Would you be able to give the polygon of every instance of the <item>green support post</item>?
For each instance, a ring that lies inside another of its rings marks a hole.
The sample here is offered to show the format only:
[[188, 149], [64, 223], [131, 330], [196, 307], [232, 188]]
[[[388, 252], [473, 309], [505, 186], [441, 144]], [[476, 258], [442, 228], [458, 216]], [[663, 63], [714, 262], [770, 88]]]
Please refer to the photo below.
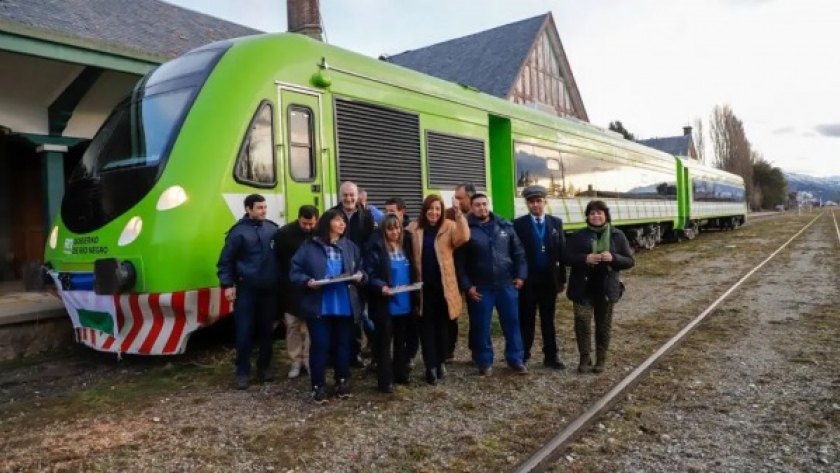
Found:
[[58, 145], [45, 144], [37, 147], [37, 151], [41, 158], [42, 170], [41, 168], [42, 183], [43, 189], [46, 191], [44, 205], [44, 217], [45, 237], [49, 238], [51, 226], [59, 211], [64, 190], [64, 156], [68, 149], [66, 146]]

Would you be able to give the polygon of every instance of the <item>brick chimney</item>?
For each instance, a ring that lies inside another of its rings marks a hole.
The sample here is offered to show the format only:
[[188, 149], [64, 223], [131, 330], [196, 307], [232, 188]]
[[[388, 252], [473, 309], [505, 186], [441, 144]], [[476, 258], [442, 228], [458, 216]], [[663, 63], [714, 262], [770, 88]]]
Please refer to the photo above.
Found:
[[303, 34], [323, 42], [323, 31], [320, 19], [319, 0], [287, 0], [287, 20], [289, 32]]
[[692, 126], [683, 126], [684, 136], [691, 136], [692, 134], [692, 130], [693, 130]]

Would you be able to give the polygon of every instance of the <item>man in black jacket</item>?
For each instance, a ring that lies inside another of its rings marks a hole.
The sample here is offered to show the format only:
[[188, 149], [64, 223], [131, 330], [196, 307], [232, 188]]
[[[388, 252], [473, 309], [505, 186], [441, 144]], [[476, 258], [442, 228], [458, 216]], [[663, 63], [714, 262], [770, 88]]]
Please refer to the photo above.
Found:
[[367, 242], [374, 231], [375, 226], [375, 222], [369, 210], [359, 203], [357, 184], [347, 181], [340, 185], [340, 198], [341, 202], [332, 209], [342, 211], [347, 221], [347, 224], [345, 232], [345, 236], [356, 244], [356, 245], [362, 252], [367, 244]]
[[300, 319], [301, 315], [297, 303], [300, 298], [300, 290], [291, 284], [289, 278], [289, 273], [291, 269], [291, 259], [302, 244], [313, 236], [313, 232], [318, 220], [318, 209], [311, 205], [304, 205], [299, 208], [297, 220], [285, 225], [276, 232], [274, 239], [274, 248], [277, 259], [280, 276], [280, 303], [286, 329], [286, 343], [291, 365], [288, 378], [297, 378], [303, 370], [309, 372], [309, 333], [305, 322]]
[[246, 215], [229, 230], [217, 264], [218, 276], [225, 298], [234, 303], [234, 318], [236, 334], [236, 388], [242, 390], [247, 389], [250, 366], [252, 331], [256, 330], [259, 342], [259, 356], [257, 362], [258, 377], [265, 382], [273, 381], [273, 376], [269, 370], [273, 348], [273, 324], [277, 301], [275, 293], [278, 277], [277, 263], [273, 250], [273, 238], [278, 228], [276, 224], [266, 219], [267, 211], [266, 199], [260, 194], [250, 194], [244, 200]]
[[544, 366], [564, 370], [565, 366], [561, 359], [557, 341], [555, 323], [555, 314], [557, 295], [564, 290], [566, 282], [566, 270], [562, 260], [565, 243], [562, 219], [546, 214], [545, 207], [546, 190], [544, 186], [534, 185], [525, 188], [523, 194], [529, 209], [529, 214], [515, 219], [514, 228], [525, 249], [527, 259], [528, 275], [519, 298], [519, 318], [526, 362], [530, 357], [530, 352], [534, 342], [536, 313], [538, 309], [543, 340]]

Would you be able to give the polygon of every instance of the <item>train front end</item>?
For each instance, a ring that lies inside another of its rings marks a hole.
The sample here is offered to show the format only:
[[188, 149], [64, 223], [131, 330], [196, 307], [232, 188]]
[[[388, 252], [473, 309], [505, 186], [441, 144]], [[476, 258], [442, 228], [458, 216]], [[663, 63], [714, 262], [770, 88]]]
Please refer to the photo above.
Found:
[[53, 283], [71, 318], [79, 342], [100, 351], [131, 354], [162, 355], [183, 353], [189, 334], [231, 312], [230, 304], [222, 297], [211, 265], [197, 263], [213, 257], [203, 239], [198, 219], [230, 214], [228, 210], [201, 203], [201, 181], [212, 187], [218, 179], [204, 174], [201, 163], [183, 163], [195, 158], [196, 150], [179, 138], [208, 76], [230, 45], [218, 44], [196, 50], [167, 63], [146, 75], [127, 98], [116, 107], [94, 137], [77, 168], [71, 174], [60, 209], [46, 243], [44, 265], [46, 279]]

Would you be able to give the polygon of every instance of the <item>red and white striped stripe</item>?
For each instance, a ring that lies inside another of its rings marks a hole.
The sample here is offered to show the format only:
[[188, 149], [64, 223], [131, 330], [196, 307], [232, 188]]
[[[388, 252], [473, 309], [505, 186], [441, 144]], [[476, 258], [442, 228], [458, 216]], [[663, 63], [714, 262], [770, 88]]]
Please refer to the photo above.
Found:
[[190, 335], [201, 327], [208, 326], [232, 312], [232, 304], [223, 297], [223, 290], [219, 287], [171, 293], [114, 295], [117, 323], [116, 336], [98, 330], [87, 328], [77, 328], [76, 332], [80, 342], [96, 350], [107, 352], [152, 355], [166, 355], [184, 353]]

